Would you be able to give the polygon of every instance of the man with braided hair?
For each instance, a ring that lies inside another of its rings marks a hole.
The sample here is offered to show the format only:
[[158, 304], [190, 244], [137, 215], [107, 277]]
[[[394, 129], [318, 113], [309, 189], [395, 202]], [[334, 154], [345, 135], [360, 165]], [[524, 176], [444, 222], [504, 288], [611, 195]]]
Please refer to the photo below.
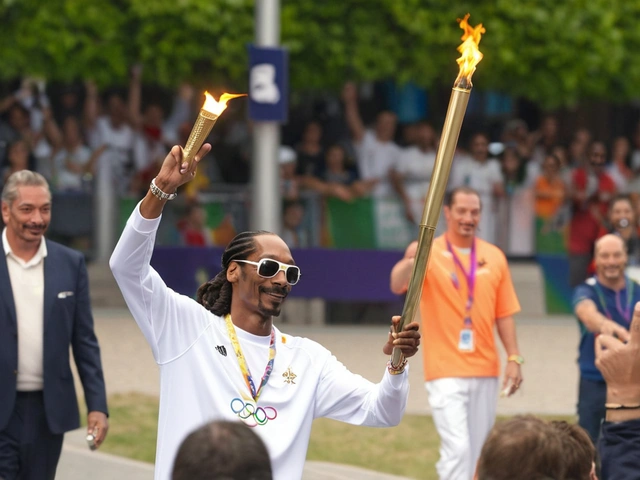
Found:
[[[206, 422], [217, 419], [242, 421], [254, 429], [267, 446], [275, 480], [301, 479], [313, 418], [326, 417], [354, 424], [380, 427], [398, 425], [404, 412], [409, 389], [406, 361], [395, 369], [389, 362], [378, 385], [348, 371], [329, 351], [314, 341], [285, 334], [273, 325], [272, 317], [277, 316], [287, 295], [300, 278], [300, 273], [285, 242], [277, 235], [266, 232], [243, 232], [231, 241], [222, 257], [222, 271], [198, 290], [197, 301], [169, 289], [156, 271], [149, 264], [163, 207], [177, 189], [193, 177], [197, 163], [211, 148], [205, 143], [191, 166], [182, 161], [181, 149], [175, 146], [167, 156], [147, 195], [135, 208], [111, 257], [110, 266], [131, 312], [146, 338], [160, 369], [161, 389], [155, 480], [168, 480], [179, 445], [189, 432]], [[420, 341], [418, 323], [407, 324], [401, 332], [390, 334], [382, 350], [388, 356], [398, 346], [407, 358], [416, 354]], [[399, 323], [400, 317], [392, 318], [392, 328]]]

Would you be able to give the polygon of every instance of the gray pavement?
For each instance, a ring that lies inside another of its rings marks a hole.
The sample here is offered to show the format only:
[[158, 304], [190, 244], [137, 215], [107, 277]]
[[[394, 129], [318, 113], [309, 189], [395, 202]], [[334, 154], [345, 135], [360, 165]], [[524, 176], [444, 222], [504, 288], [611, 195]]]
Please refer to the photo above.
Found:
[[[93, 480], [153, 480], [154, 470], [153, 465], [146, 463], [100, 452], [93, 452], [88, 449], [84, 440], [85, 434], [83, 429], [70, 432], [66, 435], [62, 454], [56, 478], [60, 480], [85, 480], [89, 478]], [[303, 480], [409, 480], [403, 477], [382, 474], [346, 465], [339, 465], [323, 462], [306, 462]]]

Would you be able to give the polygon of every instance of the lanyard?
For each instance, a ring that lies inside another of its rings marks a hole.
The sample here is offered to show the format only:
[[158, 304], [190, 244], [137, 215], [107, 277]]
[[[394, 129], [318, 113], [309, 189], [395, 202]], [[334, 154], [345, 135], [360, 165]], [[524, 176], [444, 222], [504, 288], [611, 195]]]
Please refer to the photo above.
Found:
[[[471, 325], [472, 321], [471, 320], [470, 312], [473, 304], [477, 266], [476, 251], [476, 242], [474, 238], [471, 249], [469, 272], [466, 271], [460, 259], [454, 250], [449, 240], [445, 236], [448, 251], [450, 252], [453, 258], [455, 266], [460, 268], [465, 277], [468, 291], [468, 296], [465, 308], [465, 325]], [[452, 281], [454, 286], [458, 291], [460, 288], [460, 283], [454, 267], [454, 272], [452, 276]]]
[[242, 374], [249, 389], [252, 397], [257, 404], [257, 402], [262, 389], [267, 383], [272, 372], [273, 368], [276, 351], [275, 344], [275, 332], [272, 327], [269, 349], [270, 347], [269, 360], [262, 378], [260, 385], [257, 390], [249, 369], [245, 358], [242, 352], [230, 314], [225, 315], [225, 321], [230, 340], [234, 348]]
[[[627, 296], [626, 308], [623, 311], [620, 296], [621, 291], [616, 291], [616, 309], [627, 324], [630, 323], [631, 317], [631, 305], [633, 298], [634, 283], [627, 278], [625, 291]], [[605, 315], [608, 319], [613, 320], [612, 316], [607, 308], [603, 292], [596, 277], [596, 282], [594, 286], [596, 292], [600, 303]]]

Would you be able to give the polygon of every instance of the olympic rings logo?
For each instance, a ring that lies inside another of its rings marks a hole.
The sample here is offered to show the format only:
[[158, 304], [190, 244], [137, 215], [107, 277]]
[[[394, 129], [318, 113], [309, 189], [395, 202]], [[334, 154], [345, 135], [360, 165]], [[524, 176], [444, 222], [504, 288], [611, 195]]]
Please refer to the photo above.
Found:
[[261, 426], [266, 424], [270, 420], [274, 420], [277, 416], [277, 412], [275, 408], [271, 407], [256, 407], [253, 403], [247, 402], [245, 403], [241, 398], [234, 398], [230, 404], [231, 410], [250, 427]]

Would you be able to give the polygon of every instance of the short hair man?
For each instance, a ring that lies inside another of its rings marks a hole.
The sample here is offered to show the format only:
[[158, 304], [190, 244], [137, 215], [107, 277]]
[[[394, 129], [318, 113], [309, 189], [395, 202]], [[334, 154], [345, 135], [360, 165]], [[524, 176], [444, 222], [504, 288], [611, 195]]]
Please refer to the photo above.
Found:
[[628, 328], [631, 318], [633, 307], [640, 299], [640, 286], [624, 273], [628, 258], [623, 238], [613, 234], [608, 234], [595, 241], [595, 262], [596, 274], [577, 287], [574, 292], [573, 298], [574, 312], [580, 323], [582, 334], [579, 347], [579, 359], [580, 379], [578, 401], [578, 422], [589, 434], [593, 442], [597, 440], [601, 423], [605, 416], [606, 385], [600, 372], [595, 365], [595, 334], [605, 334], [614, 335], [625, 341], [629, 338]]
[[223, 478], [227, 480], [272, 480], [272, 469], [267, 449], [258, 435], [247, 425], [238, 421], [226, 421], [218, 420], [209, 422], [190, 433], [180, 445], [173, 467], [172, 480], [208, 480], [216, 478]]
[[[279, 315], [283, 302], [300, 277], [300, 273], [285, 242], [277, 235], [262, 231], [241, 233], [230, 242], [222, 256], [222, 272], [198, 289], [197, 300], [172, 292], [149, 263], [162, 210], [171, 193], [194, 176], [197, 160], [190, 166], [182, 162], [181, 147], [175, 146], [167, 156], [147, 195], [134, 210], [111, 257], [110, 265], [134, 318], [143, 332], [160, 367], [161, 385], [158, 442], [155, 475], [156, 480], [168, 479], [179, 443], [190, 430], [208, 419], [242, 420], [252, 426], [268, 447], [276, 480], [301, 478], [313, 419], [327, 417], [355, 424], [383, 427], [398, 424], [404, 411], [408, 394], [408, 381], [404, 366], [389, 364], [380, 383], [374, 384], [350, 372], [325, 348], [311, 340], [284, 334], [273, 325], [273, 317]], [[410, 323], [400, 332], [389, 335], [382, 351], [388, 355], [396, 345], [408, 357], [416, 354], [420, 336], [417, 323]], [[206, 143], [195, 158], [201, 159], [211, 148]], [[392, 322], [397, 325], [401, 317], [393, 317]]]
[[[520, 309], [505, 256], [497, 247], [474, 236], [482, 214], [480, 198], [476, 191], [467, 187], [460, 187], [453, 190], [444, 208], [447, 225], [446, 233], [434, 240], [422, 291], [420, 310], [426, 347], [423, 351], [425, 379], [434, 421], [441, 439], [440, 459], [436, 466], [442, 480], [470, 478], [484, 441], [493, 424], [496, 412], [500, 369], [498, 354], [493, 334], [496, 328], [508, 356], [502, 388], [509, 396], [518, 389], [522, 380], [521, 365], [524, 361], [519, 353], [513, 316]], [[417, 248], [417, 242], [413, 242], [406, 250], [404, 258], [393, 267], [391, 274], [391, 290], [400, 295], [407, 290]]]
[[2, 192], [2, 217], [6, 226], [2, 233], [4, 256], [0, 263], [0, 302], [3, 312], [0, 316], [0, 478], [8, 480], [53, 480], [61, 451], [64, 433], [80, 426], [77, 399], [69, 358], [69, 350], [71, 346], [82, 384], [88, 411], [88, 433], [93, 433], [97, 447], [104, 441], [108, 430], [106, 393], [98, 343], [94, 331], [90, 302], [87, 272], [82, 254], [44, 238], [51, 216], [51, 194], [46, 179], [37, 173], [22, 169], [9, 177]]
[[530, 415], [517, 416], [505, 421], [497, 423], [490, 432], [482, 449], [478, 462], [474, 480], [564, 480], [566, 468], [565, 456], [560, 435], [557, 430], [543, 420]]

